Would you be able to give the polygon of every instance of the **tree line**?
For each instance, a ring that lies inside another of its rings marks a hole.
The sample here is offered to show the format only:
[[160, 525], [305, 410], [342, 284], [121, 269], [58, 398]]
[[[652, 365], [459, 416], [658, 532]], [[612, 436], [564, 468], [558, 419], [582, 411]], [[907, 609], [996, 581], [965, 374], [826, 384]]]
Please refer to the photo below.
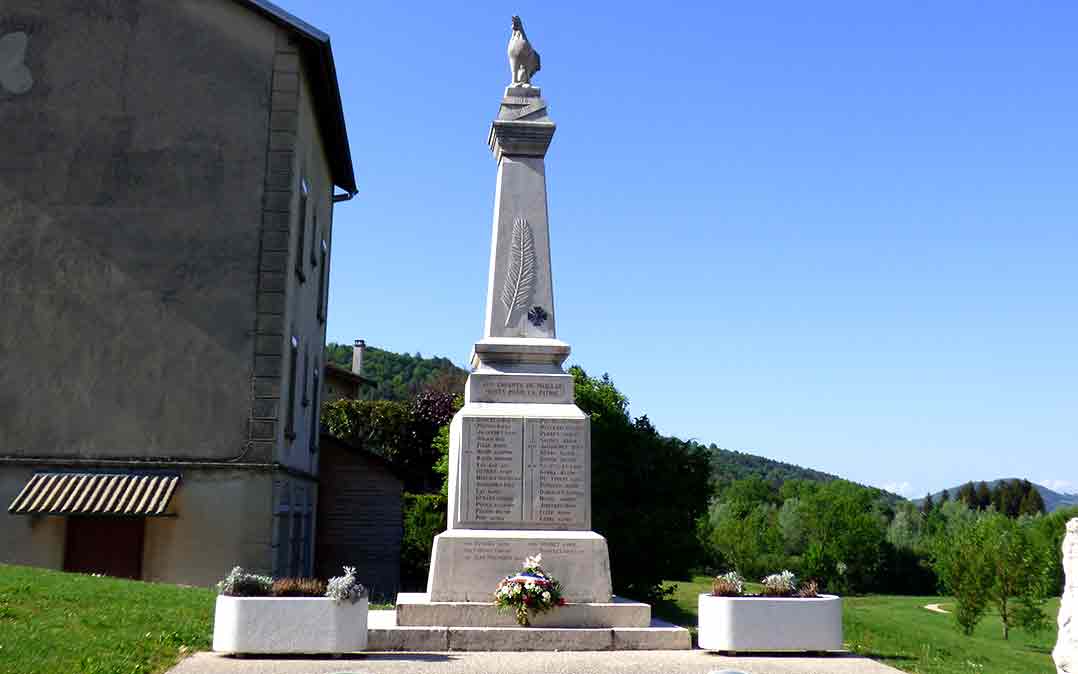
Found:
[[1045, 627], [1044, 600], [1062, 593], [1063, 579], [1060, 551], [1066, 520], [1078, 515], [1078, 507], [1045, 515], [1043, 508], [1021, 513], [1021, 503], [1036, 502], [1027, 496], [1037, 490], [1020, 480], [1000, 484], [986, 504], [946, 498], [928, 508], [908, 501], [892, 502], [885, 492], [840, 480], [821, 482], [794, 480], [776, 483], [753, 477], [718, 486], [706, 514], [697, 521], [698, 538], [711, 573], [735, 570], [752, 579], [785, 568], [816, 581], [823, 590], [837, 594], [866, 593], [932, 595], [942, 592], [956, 597], [955, 623], [968, 635], [991, 606], [1001, 615], [1005, 638], [1015, 626], [1036, 631]]
[[[1036, 486], [1027, 480], [999, 480], [991, 488], [984, 480], [978, 483], [968, 482], [959, 488], [955, 498], [967, 507], [976, 510], [992, 509], [1013, 519], [1023, 515], [1034, 515], [1046, 513], [1044, 500]], [[944, 490], [939, 496], [938, 505], [931, 494], [927, 494], [921, 505], [923, 512], [928, 513], [936, 507], [951, 500], [950, 490]]]

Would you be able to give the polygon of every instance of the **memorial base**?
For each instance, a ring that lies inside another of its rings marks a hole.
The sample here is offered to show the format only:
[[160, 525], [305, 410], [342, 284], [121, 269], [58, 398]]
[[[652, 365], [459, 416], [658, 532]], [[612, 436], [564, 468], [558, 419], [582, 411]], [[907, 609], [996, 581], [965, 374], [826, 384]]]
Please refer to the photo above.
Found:
[[382, 610], [370, 612], [367, 651], [441, 652], [448, 651], [598, 651], [625, 650], [687, 650], [691, 648], [690, 632], [686, 629], [655, 619], [646, 627], [524, 627], [514, 626], [476, 627], [439, 625], [411, 626], [398, 624], [398, 611]]
[[[440, 625], [456, 627], [518, 627], [513, 611], [499, 611], [496, 605], [491, 602], [432, 602], [427, 593], [401, 593], [397, 595], [396, 616], [398, 626], [417, 626]], [[651, 605], [615, 597], [608, 602], [598, 603], [570, 603], [543, 613], [531, 614], [530, 619], [532, 627], [565, 627], [586, 628], [609, 627], [648, 627], [651, 622]]]
[[427, 588], [432, 602], [489, 602], [500, 579], [519, 571], [522, 559], [542, 553], [543, 568], [562, 584], [563, 595], [568, 602], [585, 603], [605, 603], [611, 601], [612, 591], [608, 548], [604, 537], [592, 531], [527, 531], [452, 529], [435, 536]]

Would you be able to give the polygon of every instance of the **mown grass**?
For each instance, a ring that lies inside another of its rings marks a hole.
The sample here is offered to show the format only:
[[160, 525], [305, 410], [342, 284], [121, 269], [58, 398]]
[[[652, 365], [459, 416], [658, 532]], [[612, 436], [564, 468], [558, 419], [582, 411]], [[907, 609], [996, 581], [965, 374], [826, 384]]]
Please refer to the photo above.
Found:
[[[953, 616], [931, 612], [923, 608], [928, 603], [942, 603], [946, 610], [949, 598], [871, 595], [862, 597], [848, 597], [843, 600], [844, 639], [847, 649], [912, 674], [1056, 674], [1050, 653], [1055, 641], [1054, 619], [1058, 611], [1059, 600], [1050, 601], [1046, 608], [1051, 619], [1049, 629], [1034, 637], [1021, 631], [1012, 631], [1009, 640], [1004, 641], [998, 614], [988, 614], [971, 637], [964, 636], [955, 626]], [[684, 626], [696, 628], [697, 595], [710, 590], [710, 577], [698, 576], [690, 580], [667, 581], [678, 586], [670, 601], [654, 606], [655, 616]]]
[[0, 565], [0, 672], [7, 674], [152, 674], [165, 671], [186, 653], [209, 649], [215, 593], [209, 589], [147, 583], [5, 565]]

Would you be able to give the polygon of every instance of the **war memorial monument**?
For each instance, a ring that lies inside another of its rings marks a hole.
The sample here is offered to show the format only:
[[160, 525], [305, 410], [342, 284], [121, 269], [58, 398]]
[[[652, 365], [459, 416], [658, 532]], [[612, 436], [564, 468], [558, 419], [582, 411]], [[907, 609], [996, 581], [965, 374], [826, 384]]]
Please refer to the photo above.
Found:
[[[689, 649], [689, 631], [652, 620], [650, 605], [614, 597], [606, 539], [592, 530], [590, 418], [574, 404], [574, 379], [562, 369], [571, 347], [557, 338], [544, 159], [556, 129], [539, 88], [530, 81], [540, 67], [539, 55], [531, 46], [516, 16], [508, 49], [512, 79], [489, 131], [488, 144], [498, 164], [484, 332], [474, 348], [463, 408], [452, 419], [447, 530], [435, 538], [426, 593], [400, 593], [393, 616], [372, 616], [371, 647], [387, 649], [520, 650]], [[541, 553], [544, 568], [561, 582], [566, 605], [536, 616], [531, 627], [518, 627], [512, 615], [498, 612], [492, 600], [497, 581], [519, 569], [523, 559]]]

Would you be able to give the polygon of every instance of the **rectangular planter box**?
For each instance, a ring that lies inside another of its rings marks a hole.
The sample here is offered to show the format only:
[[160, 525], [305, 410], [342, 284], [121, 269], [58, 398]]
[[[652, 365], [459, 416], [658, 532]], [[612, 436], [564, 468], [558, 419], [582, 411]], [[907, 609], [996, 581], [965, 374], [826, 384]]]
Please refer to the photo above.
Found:
[[717, 597], [706, 593], [699, 596], [698, 611], [699, 628], [698, 639], [700, 648], [715, 651], [748, 652], [778, 652], [835, 651], [843, 649], [842, 615], [841, 598], [827, 594], [816, 598]]
[[244, 654], [273, 653], [346, 653], [365, 650], [367, 646], [368, 599], [364, 598], [357, 603], [341, 602], [328, 598], [288, 597], [273, 598], [261, 597], [232, 597], [219, 595], [216, 601], [213, 646], [213, 651]]

